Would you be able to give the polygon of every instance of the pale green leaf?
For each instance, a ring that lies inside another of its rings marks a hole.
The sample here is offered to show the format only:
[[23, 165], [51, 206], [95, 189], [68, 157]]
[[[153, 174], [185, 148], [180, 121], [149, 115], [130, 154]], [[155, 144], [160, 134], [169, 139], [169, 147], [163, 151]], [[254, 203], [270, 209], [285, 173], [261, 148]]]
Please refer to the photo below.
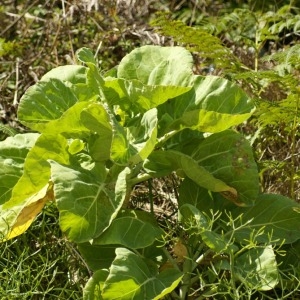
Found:
[[50, 178], [50, 166], [47, 160], [52, 159], [63, 164], [69, 164], [68, 141], [61, 135], [46, 135], [42, 134], [37, 138], [35, 145], [31, 148], [26, 157], [24, 164], [24, 171], [21, 177], [12, 190], [12, 196], [10, 200], [4, 204], [4, 209], [14, 208], [14, 206], [22, 203], [26, 198], [35, 194], [47, 185]]
[[66, 110], [67, 110], [77, 102], [77, 98], [70, 88], [61, 81], [53, 78], [46, 81], [41, 81], [29, 88], [21, 98], [18, 113], [19, 120], [25, 125], [35, 130], [39, 130], [45, 126], [49, 122], [60, 118]]
[[128, 138], [127, 132], [128, 130], [129, 129], [125, 128], [115, 121], [113, 127], [113, 135], [111, 147], [110, 152], [111, 159], [116, 163], [120, 165], [127, 165], [129, 162], [130, 158], [138, 155], [138, 151], [130, 142]]
[[40, 82], [28, 89], [22, 98], [19, 106], [18, 115], [23, 124], [39, 132], [52, 134], [61, 133], [68, 135], [81, 137], [87, 135], [90, 131], [81, 123], [80, 116], [81, 111], [89, 105], [89, 104], [94, 102], [97, 96], [92, 97], [87, 101], [78, 101], [77, 97], [72, 89], [67, 86], [62, 82], [56, 79], [48, 79], [50, 81]]
[[117, 163], [123, 165], [132, 164], [136, 164], [140, 162], [145, 160], [153, 150], [155, 148], [157, 132], [157, 109], [153, 109], [148, 111], [142, 116], [135, 120], [134, 126], [126, 127], [125, 128], [120, 125], [115, 123], [113, 134], [113, 138], [111, 148], [111, 158]]
[[75, 65], [66, 65], [64, 66], [60, 66], [51, 70], [44, 75], [41, 79], [41, 81], [49, 81], [49, 79], [55, 79], [60, 80], [64, 82], [69, 82], [73, 84], [80, 84], [78, 83], [84, 84], [86, 81], [86, 76], [87, 68], [83, 66]]
[[63, 82], [56, 79], [50, 79], [47, 81], [40, 82], [28, 89], [21, 100], [18, 112], [19, 118], [23, 124], [33, 129], [43, 133], [55, 134], [62, 133], [73, 137], [82, 137], [87, 136], [90, 132], [86, 127], [82, 125], [80, 118], [80, 112], [90, 104], [94, 102], [96, 96], [90, 98], [89, 101], [78, 101], [77, 97], [72, 89], [65, 85]]
[[118, 212], [125, 198], [126, 192], [126, 175], [129, 169], [125, 169], [119, 176], [115, 188], [114, 184], [104, 182], [101, 174], [99, 175], [97, 171], [93, 172], [82, 168], [78, 166], [63, 166], [51, 160], [51, 179], [54, 184], [54, 192], [60, 214], [60, 225], [62, 229], [68, 236], [70, 240], [80, 243], [88, 241], [100, 235], [110, 224]]
[[[98, 94], [91, 94], [86, 85], [80, 83], [76, 85], [72, 85], [68, 82], [64, 82], [55, 78], [48, 78], [47, 80], [39, 82], [27, 90], [21, 99], [18, 111], [18, 116], [21, 122], [32, 129], [40, 132], [52, 134], [59, 133], [70, 134], [78, 136], [83, 136], [88, 134], [89, 130], [81, 124], [80, 115], [81, 111], [98, 98]], [[87, 90], [87, 97], [80, 94]]]
[[105, 136], [109, 134], [108, 133], [112, 131], [112, 127], [110, 123], [110, 118], [108, 113], [102, 103], [93, 103], [89, 105], [81, 112], [81, 119], [83, 124], [90, 130], [98, 133]]
[[235, 275], [237, 278], [239, 280], [250, 289], [257, 291], [258, 290], [265, 291], [273, 289], [277, 285], [278, 281], [278, 272], [275, 254], [271, 246], [265, 247], [257, 247], [249, 250], [236, 258], [234, 267], [235, 271]]
[[78, 139], [74, 139], [74, 141], [73, 139], [69, 146], [68, 151], [71, 154], [76, 154], [83, 150], [85, 146], [84, 142], [83, 141]]
[[24, 134], [18, 134], [13, 137], [9, 137], [5, 140], [0, 143], [0, 166], [1, 164], [0, 173], [0, 205], [4, 203], [10, 199], [12, 190], [14, 186], [23, 174], [23, 168], [25, 159], [27, 154], [32, 146], [33, 146], [39, 135], [35, 133], [28, 133]]
[[117, 74], [118, 78], [123, 78], [129, 80], [137, 79], [144, 84], [149, 85], [180, 86], [189, 86], [192, 75], [193, 58], [189, 51], [188, 51], [182, 47], [165, 47], [148, 45], [138, 48], [136, 48], [122, 59], [119, 65]]
[[203, 132], [209, 132], [213, 133], [222, 131], [239, 124], [248, 119], [254, 111], [254, 105], [250, 98], [236, 85], [225, 79], [214, 76], [195, 76], [194, 88], [188, 92], [169, 101], [159, 107], [159, 119], [163, 121], [163, 126], [160, 126], [160, 136], [170, 131], [178, 131], [185, 128], [189, 128]]
[[136, 80], [132, 80], [130, 81], [118, 78], [119, 79], [109, 78], [105, 82], [105, 89], [104, 89], [107, 100], [110, 105], [119, 105], [122, 110], [129, 112], [133, 112], [137, 114], [139, 112], [144, 112], [152, 108], [154, 108], [164, 103], [168, 100], [178, 96], [185, 93], [193, 87], [172, 86], [172, 85], [167, 86], [153, 85], [146, 85]]
[[87, 63], [88, 67], [87, 76], [87, 84], [88, 88], [92, 91], [93, 94], [98, 95], [99, 98], [100, 96], [101, 101], [108, 100], [103, 92], [104, 84], [104, 79], [100, 73], [99, 74], [99, 70], [94, 63]]
[[81, 121], [87, 129], [88, 128], [91, 132], [95, 132], [98, 134], [94, 136], [89, 140], [89, 149], [91, 155], [95, 161], [104, 161], [110, 158], [110, 153], [112, 138], [112, 126], [110, 122], [110, 118], [107, 112], [101, 103], [93, 103], [83, 110], [80, 115]]
[[74, 138], [75, 137], [85, 138], [90, 134], [90, 130], [89, 130], [83, 125], [81, 121], [80, 114], [84, 108], [86, 108], [89, 104], [95, 102], [92, 100], [89, 102], [79, 102], [74, 105], [67, 110], [60, 118], [52, 121], [46, 124], [41, 124], [38, 126], [38, 130], [44, 133], [60, 133], [65, 135], [65, 136]]
[[76, 55], [79, 61], [83, 63], [91, 63], [96, 65], [96, 61], [92, 52], [89, 48], [84, 47], [80, 49], [76, 52]]
[[87, 75], [89, 71], [89, 68], [83, 66], [75, 65], [64, 65], [66, 66], [61, 66], [53, 69], [44, 75], [41, 79], [41, 81], [49, 81], [49, 79], [54, 79], [62, 81], [66, 85], [71, 88], [72, 92], [76, 95], [78, 102], [85, 101], [90, 101], [90, 100], [98, 97], [98, 94], [93, 91], [87, 84]]
[[109, 275], [104, 285], [102, 295], [103, 299], [111, 300], [112, 299], [129, 299], [133, 300], [155, 299], [159, 299], [174, 290], [179, 283], [182, 277], [182, 273], [175, 269], [169, 269], [159, 273], [156, 265], [148, 265], [146, 260], [125, 248], [116, 248], [116, 258], [111, 266]]
[[[29, 143], [32, 147], [27, 154], [23, 167], [23, 173], [12, 189], [10, 198], [1, 206], [1, 214], [0, 231], [4, 237], [12, 237], [12, 235], [21, 234], [30, 224], [36, 215], [47, 201], [49, 197], [45, 198], [47, 192], [49, 179], [50, 179], [50, 166], [47, 161], [47, 159], [55, 159], [60, 162], [67, 164], [69, 161], [69, 154], [67, 151], [67, 141], [63, 136], [59, 135], [52, 136], [40, 135], [33, 146], [33, 139]], [[8, 233], [16, 227], [13, 234]]]
[[102, 269], [104, 270], [100, 270], [96, 271], [86, 284], [83, 290], [83, 300], [102, 300], [101, 291], [103, 288], [104, 283], [109, 273], [108, 270]]
[[93, 244], [98, 244], [102, 245], [109, 244], [118, 244], [132, 249], [145, 248], [161, 238], [163, 234], [163, 230], [157, 225], [155, 221], [149, 213], [141, 211], [124, 211], [116, 218], [112, 222], [109, 228], [100, 236], [94, 240]]

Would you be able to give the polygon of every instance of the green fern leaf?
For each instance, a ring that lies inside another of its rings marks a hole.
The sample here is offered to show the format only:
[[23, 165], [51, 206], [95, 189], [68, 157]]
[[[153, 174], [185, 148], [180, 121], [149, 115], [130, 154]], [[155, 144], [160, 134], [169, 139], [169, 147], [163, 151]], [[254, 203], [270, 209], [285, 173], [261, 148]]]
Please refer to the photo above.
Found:
[[9, 136], [13, 136], [17, 134], [17, 131], [11, 127], [0, 123], [0, 131]]

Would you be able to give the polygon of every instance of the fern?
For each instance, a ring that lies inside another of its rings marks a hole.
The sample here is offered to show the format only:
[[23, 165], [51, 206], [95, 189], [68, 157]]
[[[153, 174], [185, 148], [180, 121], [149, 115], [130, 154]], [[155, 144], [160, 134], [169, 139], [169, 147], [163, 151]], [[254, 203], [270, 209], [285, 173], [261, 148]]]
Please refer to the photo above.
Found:
[[159, 12], [156, 18], [150, 24], [161, 34], [172, 38], [176, 42], [181, 45], [186, 47], [190, 51], [198, 54], [201, 58], [206, 60], [207, 63], [214, 63], [217, 67], [222, 68], [228, 68], [234, 61], [234, 64], [240, 64], [239, 60], [231, 53], [229, 49], [222, 45], [222, 41], [217, 37], [213, 35], [206, 30], [199, 27], [193, 27], [185, 25], [182, 21], [172, 20], [170, 14], [163, 12]]
[[9, 136], [13, 136], [17, 134], [17, 131], [11, 127], [0, 123], [0, 131], [4, 133], [5, 135]]
[[[272, 61], [278, 64], [275, 68], [280, 75], [283, 76], [290, 74], [294, 72], [294, 70], [299, 70], [300, 68], [300, 46], [299, 44], [291, 47], [283, 51], [274, 53], [274, 54], [265, 57], [261, 60], [270, 62], [271, 61]], [[297, 82], [295, 79], [294, 84], [295, 86], [299, 84]]]

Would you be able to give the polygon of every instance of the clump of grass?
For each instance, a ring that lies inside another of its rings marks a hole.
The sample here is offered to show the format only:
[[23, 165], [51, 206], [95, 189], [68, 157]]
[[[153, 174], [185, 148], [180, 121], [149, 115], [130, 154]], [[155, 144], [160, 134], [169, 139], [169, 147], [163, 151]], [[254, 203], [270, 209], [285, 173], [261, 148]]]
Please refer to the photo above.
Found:
[[58, 215], [54, 207], [50, 206], [41, 214], [26, 233], [14, 239], [0, 244], [0, 299], [31, 299], [35, 300], [48, 299], [82, 299], [82, 288], [90, 275], [88, 269], [81, 258], [74, 245], [69, 242], [63, 237], [57, 222]]

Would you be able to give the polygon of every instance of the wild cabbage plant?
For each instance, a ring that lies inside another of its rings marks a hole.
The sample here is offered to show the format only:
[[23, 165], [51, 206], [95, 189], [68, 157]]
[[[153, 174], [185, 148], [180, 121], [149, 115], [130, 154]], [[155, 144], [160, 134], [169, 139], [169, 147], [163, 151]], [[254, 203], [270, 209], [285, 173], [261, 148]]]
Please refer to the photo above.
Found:
[[[21, 100], [18, 111], [18, 120], [32, 131], [10, 137], [0, 143], [1, 214], [0, 227], [3, 241], [16, 237], [27, 229], [46, 204], [54, 201], [58, 210], [60, 227], [70, 241], [77, 243], [81, 253], [94, 274], [84, 289], [84, 299], [160, 299], [164, 297], [171, 299], [185, 299], [192, 294], [200, 299], [220, 294], [240, 296], [241, 290], [249, 293], [274, 289], [281, 281], [277, 248], [283, 244], [287, 247], [300, 239], [300, 206], [290, 199], [277, 195], [260, 194], [258, 171], [249, 142], [233, 128], [248, 119], [255, 109], [253, 102], [236, 84], [220, 77], [193, 75], [193, 58], [186, 49], [179, 47], [143, 46], [126, 55], [118, 66], [106, 73], [101, 72], [90, 50], [84, 47], [77, 52], [79, 65], [67, 65], [53, 69], [27, 90]], [[154, 213], [131, 208], [131, 191], [136, 184], [150, 179], [166, 176], [175, 172], [181, 178], [178, 205], [176, 246], [168, 242], [169, 232], [156, 219]]]

